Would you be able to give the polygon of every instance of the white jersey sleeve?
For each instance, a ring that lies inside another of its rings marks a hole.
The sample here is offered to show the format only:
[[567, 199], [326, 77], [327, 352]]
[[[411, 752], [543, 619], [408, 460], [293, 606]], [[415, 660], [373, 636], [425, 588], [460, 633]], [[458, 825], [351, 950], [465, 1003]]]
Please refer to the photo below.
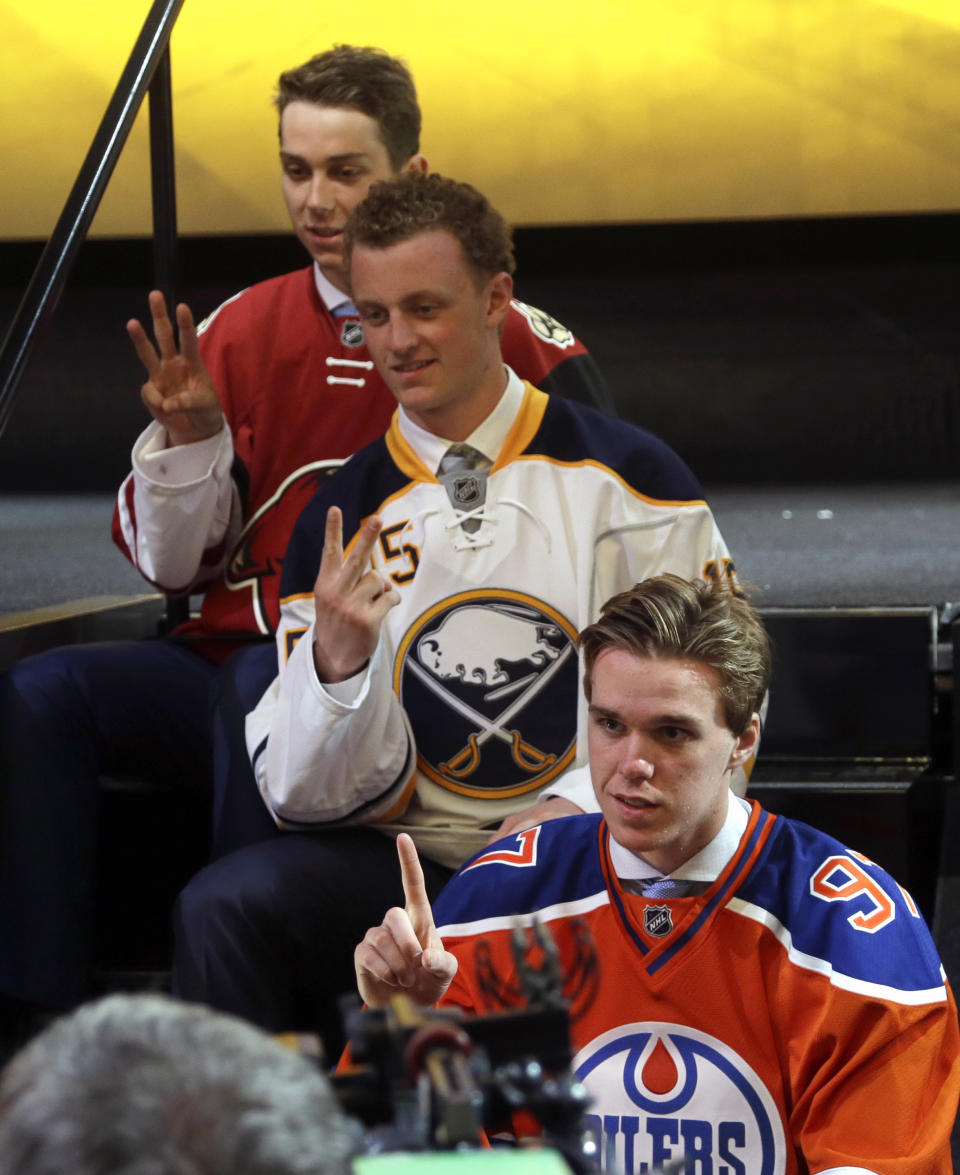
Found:
[[391, 686], [389, 668], [383, 663], [381, 642], [361, 676], [351, 701], [340, 700], [318, 680], [312, 653], [314, 634], [312, 598], [283, 602], [277, 639], [282, 669], [246, 722], [247, 747], [262, 797], [279, 825], [289, 828], [380, 819], [402, 800], [415, 772], [414, 744], [408, 720]]
[[239, 495], [232, 477], [233, 449], [231, 434], [226, 425], [215, 437], [189, 445], [166, 447], [164, 428], [153, 421], [138, 438], [132, 452], [132, 469], [118, 494], [117, 520], [130, 557], [142, 574], [164, 591], [182, 593], [219, 575], [232, 542], [242, 525]]

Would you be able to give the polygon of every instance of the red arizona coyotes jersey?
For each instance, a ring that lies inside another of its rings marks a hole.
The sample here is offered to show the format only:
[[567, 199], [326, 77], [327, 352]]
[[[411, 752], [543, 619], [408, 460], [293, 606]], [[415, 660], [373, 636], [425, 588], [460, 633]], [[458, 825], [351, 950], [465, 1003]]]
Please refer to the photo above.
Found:
[[[192, 586], [207, 587], [200, 619], [181, 630], [200, 635], [269, 635], [275, 630], [279, 614], [278, 593], [283, 556], [298, 513], [340, 461], [383, 434], [397, 403], [373, 366], [357, 318], [335, 319], [318, 295], [312, 266], [253, 286], [223, 304], [199, 328], [199, 349], [216, 387], [234, 441], [234, 473], [243, 512], [243, 529], [232, 550], [208, 549]], [[566, 328], [536, 308], [514, 301], [502, 337], [503, 358], [519, 375], [547, 390], [589, 403], [610, 402], [604, 383], [586, 349]], [[131, 476], [119, 490], [129, 529], [137, 533]], [[124, 537], [117, 508], [113, 524], [113, 539], [133, 563], [135, 544]], [[185, 584], [156, 584], [161, 590], [183, 592]]]
[[569, 989], [582, 988], [572, 1007], [573, 1069], [595, 1100], [589, 1123], [600, 1143], [604, 1170], [638, 1175], [685, 1157], [688, 1171], [718, 1175], [947, 1175], [952, 1170], [949, 1141], [960, 1089], [956, 1008], [929, 934], [911, 898], [880, 868], [815, 829], [765, 812], [755, 803], [737, 853], [704, 895], [676, 900], [648, 899], [625, 892], [610, 870], [607, 828], [598, 815], [557, 820], [507, 838], [467, 863], [438, 898], [433, 912], [444, 945], [459, 958], [459, 971], [445, 1000], [473, 1013], [500, 1010], [517, 982], [509, 935], [519, 915], [528, 926], [535, 916], [551, 930], [569, 973]]

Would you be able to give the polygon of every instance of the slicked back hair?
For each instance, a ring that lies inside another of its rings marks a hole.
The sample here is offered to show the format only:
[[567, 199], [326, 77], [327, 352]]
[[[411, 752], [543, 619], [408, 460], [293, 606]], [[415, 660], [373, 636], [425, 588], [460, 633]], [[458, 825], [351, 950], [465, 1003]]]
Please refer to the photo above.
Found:
[[714, 668], [721, 680], [720, 695], [727, 726], [737, 738], [745, 732], [754, 713], [759, 713], [770, 679], [771, 655], [768, 635], [757, 613], [745, 599], [724, 587], [698, 580], [689, 581], [668, 573], [644, 581], [606, 601], [598, 620], [582, 631], [579, 640], [585, 663], [584, 690], [590, 700], [593, 669], [597, 658], [605, 649], [616, 649], [644, 658], [694, 660]]

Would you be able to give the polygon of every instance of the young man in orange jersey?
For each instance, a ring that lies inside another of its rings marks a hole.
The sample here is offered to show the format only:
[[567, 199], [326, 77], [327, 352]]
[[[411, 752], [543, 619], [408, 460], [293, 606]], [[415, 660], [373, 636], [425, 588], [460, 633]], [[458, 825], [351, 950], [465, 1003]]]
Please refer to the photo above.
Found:
[[[594, 994], [572, 1009], [573, 1069], [596, 1101], [589, 1121], [608, 1169], [637, 1173], [683, 1159], [694, 1170], [829, 1175], [949, 1175], [951, 1134], [960, 1090], [960, 1051], [955, 1003], [926, 927], [910, 896], [870, 860], [820, 832], [741, 800], [729, 789], [730, 776], [756, 745], [771, 658], [763, 624], [744, 600], [701, 583], [662, 574], [612, 598], [580, 637], [589, 712], [589, 766], [601, 814], [555, 820], [505, 839], [467, 862], [430, 908], [415, 847], [406, 836], [398, 840], [406, 903], [367, 934], [354, 955], [359, 988], [369, 1006], [383, 1006], [397, 990], [426, 1005], [440, 1000], [474, 1014], [498, 1010], [490, 991], [509, 991], [513, 970], [510, 940], [515, 921], [545, 923], [568, 965], [588, 927], [600, 969]], [[478, 982], [477, 951], [481, 945], [501, 984]]]

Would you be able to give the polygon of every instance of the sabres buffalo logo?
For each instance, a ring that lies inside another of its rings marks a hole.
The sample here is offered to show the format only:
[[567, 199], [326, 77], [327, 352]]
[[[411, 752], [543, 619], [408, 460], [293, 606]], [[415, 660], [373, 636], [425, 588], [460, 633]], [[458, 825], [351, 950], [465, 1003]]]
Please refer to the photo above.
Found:
[[433, 607], [412, 626], [397, 652], [394, 676], [397, 692], [418, 734], [419, 767], [427, 776], [449, 790], [472, 796], [513, 796], [539, 789], [571, 764], [575, 753], [578, 670], [575, 629], [557, 612], [541, 602], [504, 591], [481, 590], [457, 595]]
[[273, 496], [252, 515], [237, 540], [227, 564], [226, 583], [231, 590], [251, 589], [253, 596], [253, 605], [260, 631], [267, 635], [275, 632], [279, 622], [279, 594], [283, 556], [300, 513], [316, 492], [342, 464], [342, 460], [325, 460], [302, 467], [284, 481]]
[[556, 319], [537, 307], [513, 299], [513, 306], [527, 319], [535, 333], [545, 341], [562, 349], [572, 346], [575, 342], [575, 338], [572, 332]]

